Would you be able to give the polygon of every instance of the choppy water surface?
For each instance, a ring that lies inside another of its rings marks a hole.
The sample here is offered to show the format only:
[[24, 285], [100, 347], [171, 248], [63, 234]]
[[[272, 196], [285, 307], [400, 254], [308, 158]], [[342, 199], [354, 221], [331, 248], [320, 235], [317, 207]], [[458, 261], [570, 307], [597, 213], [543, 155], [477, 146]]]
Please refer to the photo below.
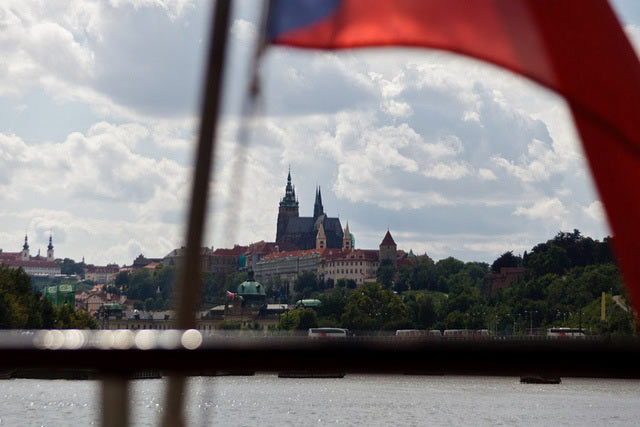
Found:
[[[310, 424], [365, 425], [636, 425], [640, 419], [640, 381], [622, 380], [566, 379], [559, 385], [522, 385], [516, 377], [450, 377], [370, 376], [348, 375], [342, 379], [280, 379], [272, 374], [247, 377], [192, 378], [189, 384], [187, 413], [189, 425], [210, 425], [273, 426]], [[16, 379], [0, 381], [0, 425], [39, 426], [95, 425], [99, 423], [99, 409], [100, 383], [93, 381], [49, 381]], [[139, 380], [131, 383], [132, 418], [135, 426], [156, 425], [162, 412], [163, 380]]]

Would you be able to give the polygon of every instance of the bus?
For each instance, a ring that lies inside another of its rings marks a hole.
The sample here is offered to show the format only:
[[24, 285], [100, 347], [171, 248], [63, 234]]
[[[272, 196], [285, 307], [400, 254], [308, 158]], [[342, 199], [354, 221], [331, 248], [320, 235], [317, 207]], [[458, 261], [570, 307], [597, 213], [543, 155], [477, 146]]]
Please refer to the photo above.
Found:
[[311, 338], [337, 338], [346, 337], [350, 335], [349, 330], [340, 328], [310, 328], [308, 331], [308, 336]]
[[427, 334], [427, 330], [413, 329], [402, 329], [400, 330], [396, 330], [395, 335], [397, 337], [417, 337], [422, 336]]
[[397, 337], [409, 337], [416, 338], [414, 337], [434, 338], [438, 338], [442, 336], [442, 332], [436, 329], [432, 330], [408, 329], [403, 329], [399, 330], [396, 330], [395, 335]]
[[585, 337], [584, 330], [577, 328], [557, 327], [555, 328], [549, 328], [547, 331], [547, 337]]

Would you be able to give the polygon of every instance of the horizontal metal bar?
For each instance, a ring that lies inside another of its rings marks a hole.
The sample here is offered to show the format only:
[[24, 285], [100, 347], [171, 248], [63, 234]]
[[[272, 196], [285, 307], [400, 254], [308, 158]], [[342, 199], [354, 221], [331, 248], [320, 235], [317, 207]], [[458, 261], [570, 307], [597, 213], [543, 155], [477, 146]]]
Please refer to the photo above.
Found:
[[4, 340], [0, 346], [0, 368], [5, 369], [31, 368], [92, 370], [104, 374], [129, 375], [134, 372], [151, 369], [169, 373], [192, 375], [213, 374], [220, 371], [229, 372], [264, 371], [271, 372], [290, 371], [362, 373], [484, 375], [518, 375], [535, 374], [567, 377], [571, 376], [623, 378], [640, 378], [640, 343], [636, 340], [615, 341], [570, 339], [554, 340], [453, 340], [441, 339], [423, 340], [387, 338], [329, 339], [318, 340], [294, 337], [288, 338], [268, 337], [247, 339], [226, 337], [205, 339], [193, 351], [181, 346], [172, 350], [154, 347], [144, 350], [131, 346], [126, 349], [98, 349], [88, 343], [77, 349], [43, 350], [41, 345], [27, 345], [26, 340], [20, 345], [10, 345]]

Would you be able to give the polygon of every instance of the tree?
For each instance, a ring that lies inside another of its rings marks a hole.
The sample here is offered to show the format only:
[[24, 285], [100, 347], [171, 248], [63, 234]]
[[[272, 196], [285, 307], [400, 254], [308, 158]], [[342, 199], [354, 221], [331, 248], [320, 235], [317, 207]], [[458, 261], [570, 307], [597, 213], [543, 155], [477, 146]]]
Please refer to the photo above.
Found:
[[392, 329], [399, 325], [405, 326], [410, 324], [408, 309], [399, 296], [395, 295], [389, 290], [376, 283], [367, 283], [360, 288], [349, 295], [342, 318], [342, 322], [345, 327], [356, 330], [369, 330]]
[[391, 288], [396, 270], [391, 261], [389, 260], [383, 260], [380, 265], [377, 271], [377, 278], [378, 282], [382, 284], [383, 287], [387, 289]]
[[75, 274], [83, 278], [84, 278], [84, 270], [85, 264], [81, 262], [82, 263], [77, 263], [72, 259], [68, 258], [64, 258], [61, 262], [58, 261], [60, 265], [61, 270], [61, 274], [69, 275], [73, 275]]
[[447, 277], [457, 273], [464, 268], [464, 262], [461, 261], [453, 257], [449, 257], [438, 261], [435, 265], [440, 275]]
[[115, 286], [123, 289], [127, 287], [129, 283], [129, 272], [125, 271], [123, 271], [118, 273], [115, 280]]
[[60, 329], [93, 329], [97, 328], [97, 321], [87, 313], [83, 311], [75, 311], [69, 304], [65, 304], [59, 308], [57, 319], [55, 326]]
[[308, 298], [312, 293], [320, 290], [320, 284], [314, 272], [304, 272], [295, 279], [294, 286], [294, 290], [300, 298]]
[[423, 329], [430, 329], [437, 320], [437, 315], [434, 300], [432, 295], [423, 293], [419, 293], [410, 296], [406, 302], [409, 312], [410, 321], [415, 325], [416, 328]]
[[535, 275], [543, 275], [548, 273], [563, 274], [571, 267], [571, 261], [565, 249], [552, 242], [542, 245], [535, 246], [528, 258], [528, 267], [533, 271]]
[[320, 296], [321, 304], [316, 310], [320, 320], [325, 320], [330, 321], [335, 324], [340, 322], [341, 317], [344, 311], [347, 301], [348, 292], [343, 288], [336, 288], [328, 295]]
[[301, 330], [307, 330], [310, 328], [314, 328], [318, 326], [318, 321], [316, 312], [310, 308], [307, 308], [300, 310], [298, 322], [296, 329]]
[[292, 330], [296, 329], [299, 323], [300, 310], [290, 310], [283, 313], [279, 316], [279, 321], [278, 328], [281, 330]]
[[501, 268], [507, 268], [518, 267], [522, 265], [522, 257], [514, 255], [512, 251], [508, 251], [499, 256], [491, 265], [491, 271], [494, 273], [499, 273]]

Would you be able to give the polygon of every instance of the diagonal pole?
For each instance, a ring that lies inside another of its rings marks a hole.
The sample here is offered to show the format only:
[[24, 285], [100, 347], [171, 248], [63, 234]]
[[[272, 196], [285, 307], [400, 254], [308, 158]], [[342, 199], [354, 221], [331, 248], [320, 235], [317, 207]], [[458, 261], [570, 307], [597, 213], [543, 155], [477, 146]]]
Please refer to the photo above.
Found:
[[[230, 9], [230, 0], [217, 0], [214, 8], [213, 27], [211, 31], [208, 54], [197, 151], [195, 160], [196, 164], [192, 189], [185, 251], [180, 270], [177, 291], [178, 302], [177, 311], [177, 325], [179, 329], [189, 329], [195, 326], [195, 313], [199, 303], [201, 282], [200, 253], [205, 227], [205, 219], [208, 197], [209, 182], [211, 174], [212, 155], [214, 151], [218, 116], [221, 98], [221, 87], [224, 65]], [[162, 426], [184, 426], [183, 406], [185, 377], [173, 375], [169, 377]]]

